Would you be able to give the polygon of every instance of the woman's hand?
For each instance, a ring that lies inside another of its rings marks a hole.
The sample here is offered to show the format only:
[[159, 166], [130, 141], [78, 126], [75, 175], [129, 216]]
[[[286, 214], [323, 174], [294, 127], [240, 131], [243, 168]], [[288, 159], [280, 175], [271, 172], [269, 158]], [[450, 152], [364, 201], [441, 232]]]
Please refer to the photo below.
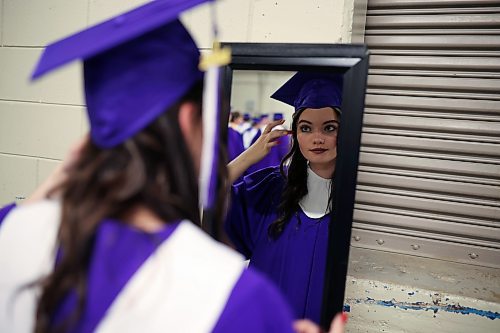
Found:
[[[307, 319], [303, 319], [301, 320], [296, 320], [293, 326], [294, 330], [298, 333], [325, 333], [318, 325], [311, 321]], [[328, 333], [344, 333], [345, 324], [347, 323], [347, 315], [344, 311], [344, 313], [338, 313], [332, 321], [330, 329]]]
[[231, 184], [237, 179], [252, 165], [263, 159], [271, 150], [275, 146], [279, 144], [279, 138], [291, 133], [286, 130], [273, 130], [275, 127], [283, 124], [285, 120], [283, 119], [271, 122], [267, 125], [259, 138], [252, 145], [236, 158], [228, 164], [229, 180]]
[[55, 188], [65, 182], [68, 176], [68, 171], [73, 167], [80, 157], [84, 146], [89, 140], [89, 135], [87, 134], [76, 142], [70, 149], [63, 161], [59, 164], [44, 182], [40, 185], [35, 190], [28, 198], [24, 200], [21, 204], [27, 204], [41, 200], [49, 197], [49, 194], [56, 196], [61, 193], [56, 192], [52, 192]]
[[254, 144], [251, 145], [245, 152], [249, 156], [249, 160], [254, 164], [258, 162], [264, 158], [271, 150], [275, 146], [279, 144], [279, 138], [286, 135], [290, 132], [286, 130], [273, 130], [275, 127], [283, 124], [285, 120], [281, 119], [269, 123]]

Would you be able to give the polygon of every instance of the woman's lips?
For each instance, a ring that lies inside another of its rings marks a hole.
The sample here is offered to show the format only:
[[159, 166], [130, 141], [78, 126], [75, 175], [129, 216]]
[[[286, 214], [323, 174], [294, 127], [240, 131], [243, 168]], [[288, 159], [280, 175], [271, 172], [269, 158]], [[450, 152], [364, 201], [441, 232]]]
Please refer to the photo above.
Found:
[[313, 148], [315, 149], [311, 149], [310, 151], [316, 154], [320, 154], [324, 153], [327, 149], [319, 148]]

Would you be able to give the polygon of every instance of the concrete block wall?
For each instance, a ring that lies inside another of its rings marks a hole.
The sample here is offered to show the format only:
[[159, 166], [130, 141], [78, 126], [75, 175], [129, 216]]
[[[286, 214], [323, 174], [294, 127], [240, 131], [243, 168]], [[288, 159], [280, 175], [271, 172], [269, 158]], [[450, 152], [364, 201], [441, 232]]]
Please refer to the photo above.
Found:
[[[64, 156], [71, 144], [89, 130], [85, 113], [79, 62], [75, 62], [35, 82], [30, 82], [29, 77], [45, 45], [115, 15], [147, 2], [143, 0], [0, 0], [0, 205], [24, 198], [43, 180]], [[321, 43], [351, 42], [353, 0], [284, 1], [280, 0], [221, 0], [216, 5], [221, 41], [232, 42], [298, 42]], [[202, 51], [210, 48], [212, 41], [210, 30], [210, 7], [205, 4], [182, 16], [182, 20], [188, 27]]]

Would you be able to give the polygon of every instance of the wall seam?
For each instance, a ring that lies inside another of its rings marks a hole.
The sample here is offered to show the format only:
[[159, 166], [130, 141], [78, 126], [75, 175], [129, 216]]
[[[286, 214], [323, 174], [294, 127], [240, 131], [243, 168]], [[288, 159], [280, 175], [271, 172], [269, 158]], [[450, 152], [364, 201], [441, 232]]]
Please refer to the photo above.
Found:
[[253, 24], [254, 8], [254, 4], [253, 0], [251, 0], [250, 2], [249, 0], [248, 17], [248, 23], [246, 37], [246, 42], [250, 42], [252, 37], [251, 33], [253, 29]]

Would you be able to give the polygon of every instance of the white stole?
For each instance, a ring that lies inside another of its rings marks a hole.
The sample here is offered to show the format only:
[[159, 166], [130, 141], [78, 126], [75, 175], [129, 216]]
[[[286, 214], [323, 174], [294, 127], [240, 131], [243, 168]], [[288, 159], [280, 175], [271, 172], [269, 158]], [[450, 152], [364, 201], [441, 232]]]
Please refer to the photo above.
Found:
[[[104, 317], [95, 330], [99, 332], [211, 332], [218, 320], [236, 283], [243, 272], [244, 262], [241, 256], [223, 245], [213, 240], [189, 221], [183, 221], [169, 238], [160, 245], [157, 249], [142, 265], [113, 302]], [[30, 288], [14, 296], [19, 287], [49, 273], [54, 264], [56, 238], [60, 217], [60, 207], [58, 203], [46, 201], [41, 203], [18, 208], [10, 213], [0, 227], [0, 332], [31, 332], [33, 328], [38, 289]]]
[[308, 193], [300, 200], [299, 205], [307, 216], [310, 218], [320, 218], [330, 213], [332, 204], [330, 200], [331, 186], [331, 179], [326, 179], [319, 176], [313, 171], [308, 164], [307, 173], [307, 185]]
[[54, 267], [56, 238], [59, 226], [60, 216], [60, 203], [55, 201], [43, 201], [43, 202], [17, 207], [10, 212], [0, 226], [0, 332], [33, 332], [37, 300], [40, 290], [36, 288], [20, 289], [23, 287], [50, 273]]

